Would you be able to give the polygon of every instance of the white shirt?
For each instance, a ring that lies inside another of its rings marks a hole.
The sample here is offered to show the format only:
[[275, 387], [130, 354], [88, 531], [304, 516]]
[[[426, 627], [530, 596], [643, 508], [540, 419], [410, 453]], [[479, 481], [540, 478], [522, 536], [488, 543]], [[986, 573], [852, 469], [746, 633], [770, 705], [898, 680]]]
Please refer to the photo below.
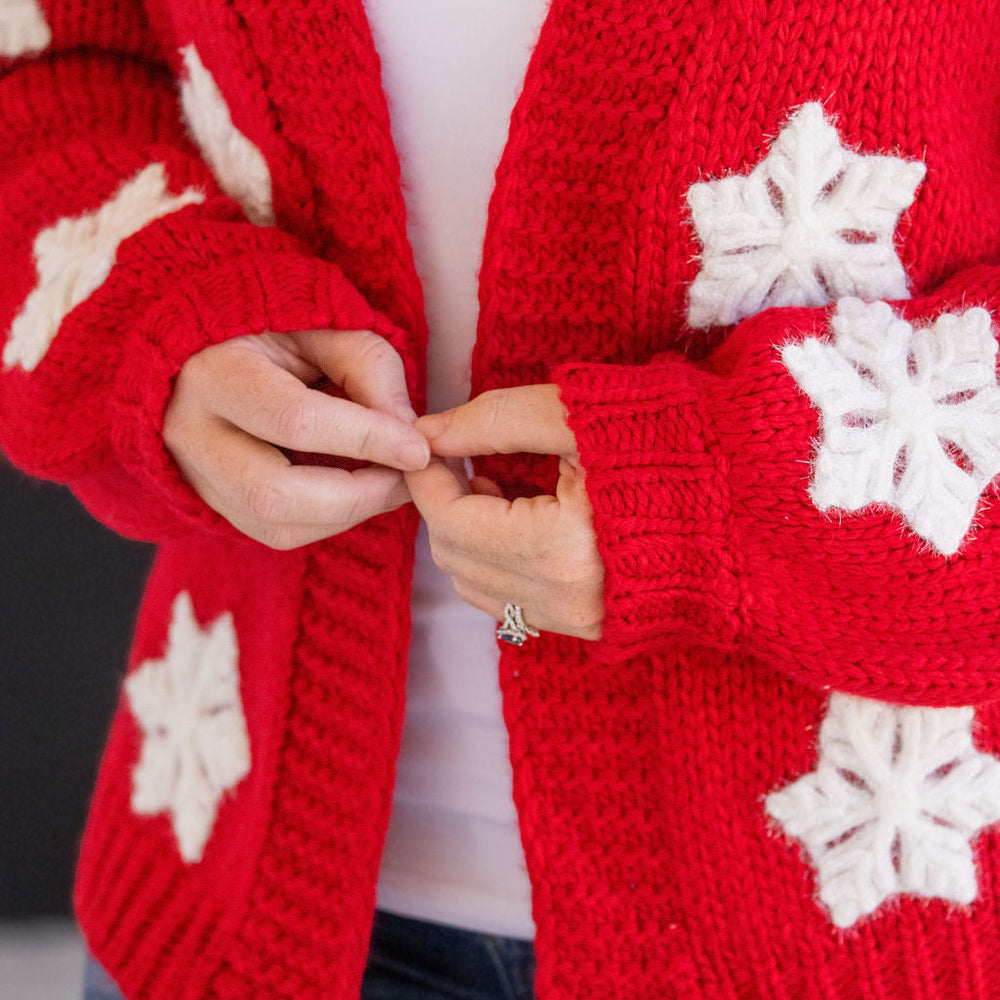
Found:
[[[403, 915], [514, 937], [534, 937], [530, 892], [511, 794], [511, 772], [497, 676], [498, 655], [492, 619], [459, 601], [449, 579], [433, 564], [425, 531], [419, 534], [412, 603], [413, 623], [406, 713], [392, 816], [379, 881], [378, 906]], [[410, 239], [424, 291], [430, 335], [428, 399], [431, 412], [459, 404], [468, 398], [470, 360], [478, 316], [478, 277], [489, 201], [512, 110], [549, 0], [366, 0], [366, 8], [382, 63], [394, 139], [400, 157]]]

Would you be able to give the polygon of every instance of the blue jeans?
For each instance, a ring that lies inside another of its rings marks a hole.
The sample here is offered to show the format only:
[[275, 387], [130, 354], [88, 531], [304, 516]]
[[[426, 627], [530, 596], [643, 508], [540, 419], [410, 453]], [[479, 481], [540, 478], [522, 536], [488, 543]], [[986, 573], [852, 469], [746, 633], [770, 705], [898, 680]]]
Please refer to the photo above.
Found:
[[[466, 931], [380, 912], [376, 916], [360, 1000], [533, 1000], [534, 957], [532, 942]], [[114, 983], [95, 960], [87, 959], [83, 1000], [125, 1000]]]
[[83, 1000], [125, 1000], [113, 981], [99, 964], [93, 958], [88, 955], [85, 966]]

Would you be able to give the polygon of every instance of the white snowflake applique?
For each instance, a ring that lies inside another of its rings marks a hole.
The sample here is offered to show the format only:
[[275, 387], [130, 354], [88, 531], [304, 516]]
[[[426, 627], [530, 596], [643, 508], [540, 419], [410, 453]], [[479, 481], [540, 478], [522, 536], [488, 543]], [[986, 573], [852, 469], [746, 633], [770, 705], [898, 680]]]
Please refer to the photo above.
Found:
[[783, 347], [781, 361], [821, 413], [821, 433], [809, 495], [820, 510], [858, 511], [871, 504], [884, 504], [899, 512], [911, 529], [944, 555], [955, 554], [972, 524], [980, 497], [1000, 470], [1000, 394], [995, 369], [997, 346], [988, 311], [980, 308], [939, 316], [932, 325], [917, 328], [895, 315], [887, 303], [866, 304], [856, 299], [840, 300], [831, 321], [833, 342], [812, 338]]
[[141, 757], [133, 773], [132, 809], [141, 816], [169, 812], [182, 858], [189, 864], [200, 860], [213, 827], [222, 795], [237, 785], [250, 771], [249, 741], [239, 693], [238, 653], [236, 636], [231, 615], [225, 613], [204, 630], [198, 626], [190, 596], [185, 591], [174, 602], [165, 658], [146, 661], [126, 680], [125, 686], [131, 710], [143, 732]]
[[978, 832], [1000, 820], [1000, 760], [974, 750], [971, 734], [973, 708], [937, 709], [899, 706], [834, 693], [819, 735], [820, 756], [815, 770], [766, 798], [766, 810], [788, 835], [804, 844], [817, 874], [819, 896], [837, 927], [846, 929], [896, 895], [905, 894], [969, 905], [976, 899], [978, 889], [971, 841]]
[[688, 324], [696, 328], [732, 324], [772, 306], [821, 306], [846, 295], [868, 300], [905, 298], [908, 294], [906, 275], [892, 241], [900, 214], [911, 204], [927, 169], [923, 163], [885, 155], [861, 155], [843, 147], [835, 127], [825, 119], [821, 103], [813, 102], [799, 108], [771, 144], [768, 156], [749, 173], [693, 184], [687, 196], [695, 229], [702, 245], [701, 268], [689, 291]]
[[47, 354], [64, 319], [107, 281], [120, 244], [159, 218], [204, 201], [205, 194], [190, 187], [175, 195], [170, 193], [164, 164], [152, 163], [122, 184], [112, 198], [95, 210], [78, 216], [64, 218], [37, 234], [33, 246], [37, 283], [11, 325], [10, 336], [3, 353], [3, 364], [33, 371]]

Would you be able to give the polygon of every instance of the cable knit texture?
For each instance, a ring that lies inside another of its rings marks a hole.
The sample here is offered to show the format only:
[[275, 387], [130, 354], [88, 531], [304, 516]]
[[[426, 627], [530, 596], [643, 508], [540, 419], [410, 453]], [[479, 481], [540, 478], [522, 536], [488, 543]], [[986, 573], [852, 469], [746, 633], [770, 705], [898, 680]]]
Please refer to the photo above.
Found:
[[[1000, 1000], [1000, 741], [996, 655], [1000, 576], [994, 368], [1000, 303], [1000, 6], [988, 3], [885, 2], [553, 0], [516, 107], [491, 206], [483, 263], [474, 389], [557, 380], [578, 441], [606, 573], [604, 637], [592, 645], [546, 634], [502, 655], [501, 670], [519, 816], [534, 893], [540, 1000]], [[298, 552], [276, 553], [238, 536], [185, 485], [159, 437], [173, 378], [192, 352], [237, 335], [305, 328], [374, 329], [400, 349], [419, 406], [426, 339], [377, 59], [360, 0], [211, 0], [196, 5], [169, 0], [22, 0], [0, 5], [1, 445], [26, 470], [67, 483], [95, 514], [119, 530], [162, 544], [138, 625], [127, 690], [114, 723], [81, 853], [75, 904], [90, 947], [133, 1000], [355, 1000], [363, 971], [402, 714], [414, 511], [405, 509]], [[512, 455], [479, 461], [513, 497], [552, 489], [553, 460]], [[221, 686], [187, 691], [166, 724], [141, 693], [172, 674]], [[138, 177], [156, 181], [151, 206], [106, 233], [98, 222]], [[74, 277], [47, 278], [48, 232], [86, 249]]]

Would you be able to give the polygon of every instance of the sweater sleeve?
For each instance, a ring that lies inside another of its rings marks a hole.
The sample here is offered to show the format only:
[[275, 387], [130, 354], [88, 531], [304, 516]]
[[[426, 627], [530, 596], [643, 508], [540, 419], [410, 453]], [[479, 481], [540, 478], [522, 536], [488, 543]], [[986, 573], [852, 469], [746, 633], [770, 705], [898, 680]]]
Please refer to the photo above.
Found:
[[607, 658], [655, 652], [675, 643], [710, 645], [745, 652], [812, 686], [903, 703], [972, 704], [1000, 696], [996, 650], [1000, 596], [1000, 511], [994, 501], [1000, 462], [1000, 393], [996, 378], [996, 329], [989, 311], [1000, 301], [1000, 268], [982, 267], [960, 274], [929, 297], [892, 304], [845, 299], [826, 309], [771, 309], [737, 325], [723, 346], [702, 364], [668, 354], [640, 367], [585, 363], [564, 366], [555, 373], [578, 443], [606, 573], [604, 634], [596, 652]]
[[241, 334], [314, 328], [373, 329], [394, 340], [399, 331], [372, 310], [336, 267], [316, 257], [296, 237], [253, 218], [223, 192], [183, 129], [174, 80], [136, 1], [102, 5], [22, 1], [0, 12], [0, 272], [5, 276], [0, 291], [0, 449], [28, 473], [66, 483], [97, 518], [124, 534], [156, 542], [193, 530], [235, 531], [205, 505], [185, 483], [162, 443], [162, 421], [174, 378], [185, 360], [202, 348]]

